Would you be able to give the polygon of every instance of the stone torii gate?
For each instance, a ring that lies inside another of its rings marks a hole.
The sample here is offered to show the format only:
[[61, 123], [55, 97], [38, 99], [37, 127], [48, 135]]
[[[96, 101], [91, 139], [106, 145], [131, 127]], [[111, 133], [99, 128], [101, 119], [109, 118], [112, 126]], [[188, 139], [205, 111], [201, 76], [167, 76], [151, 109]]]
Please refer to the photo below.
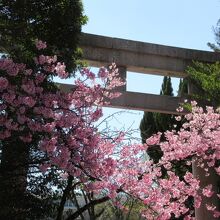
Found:
[[[213, 63], [220, 60], [220, 53], [189, 49], [180, 48], [147, 43], [128, 40], [101, 36], [89, 34], [82, 34], [80, 44], [83, 51], [83, 58], [88, 61], [89, 65], [95, 67], [106, 66], [114, 62], [115, 62], [119, 70], [120, 76], [126, 80], [126, 72], [129, 71], [146, 74], [151, 74], [175, 77], [186, 77], [186, 71], [187, 66], [191, 65], [193, 60], [208, 63]], [[172, 114], [176, 114], [176, 108], [183, 102], [183, 98], [179, 97], [164, 96], [157, 95], [133, 92], [126, 91], [126, 85], [119, 88], [122, 95], [118, 98], [111, 101], [110, 107], [156, 112]], [[209, 177], [205, 177], [203, 171], [193, 164], [193, 171], [194, 175], [199, 177], [201, 183], [204, 187], [209, 184], [213, 185], [215, 191], [219, 190], [220, 182], [219, 176], [215, 175], [213, 171]], [[206, 209], [204, 202], [200, 208], [196, 210], [196, 220], [215, 220]], [[209, 199], [208, 202], [212, 202], [214, 204], [220, 209], [218, 202], [217, 195], [216, 198]], [[70, 85], [65, 84], [61, 84], [60, 88], [64, 90], [71, 89]], [[189, 85], [189, 93], [191, 93], [192, 86]]]

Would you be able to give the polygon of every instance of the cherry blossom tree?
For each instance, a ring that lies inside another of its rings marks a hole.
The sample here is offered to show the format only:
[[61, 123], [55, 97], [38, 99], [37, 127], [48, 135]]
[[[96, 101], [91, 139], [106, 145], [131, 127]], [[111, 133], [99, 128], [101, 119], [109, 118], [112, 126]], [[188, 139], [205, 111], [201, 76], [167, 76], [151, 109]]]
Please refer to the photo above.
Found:
[[[118, 79], [118, 73], [114, 65], [109, 72], [104, 67], [98, 72], [97, 76], [86, 68], [82, 69], [79, 77], [75, 77], [74, 87], [70, 92], [66, 93], [62, 92], [52, 80], [55, 75], [62, 79], [67, 78], [69, 74], [65, 70], [65, 64], [58, 62], [56, 56], [48, 56], [41, 54], [41, 50], [46, 48], [46, 43], [37, 40], [36, 44], [38, 56], [34, 58], [35, 66], [31, 68], [27, 65], [23, 64], [15, 63], [10, 58], [2, 58], [0, 62], [1, 75], [0, 80], [0, 113], [1, 129], [0, 133], [1, 143], [1, 198], [1, 205], [6, 207], [5, 213], [0, 213], [9, 217], [9, 212], [15, 216], [16, 210], [13, 214], [13, 206], [19, 212], [25, 214], [24, 204], [20, 203], [21, 200], [25, 202], [27, 198], [26, 191], [27, 183], [27, 176], [30, 168], [30, 164], [37, 166], [43, 171], [48, 167], [56, 165], [70, 174], [79, 175], [82, 164], [91, 159], [91, 164], [85, 166], [93, 166], [92, 155], [94, 151], [98, 154], [96, 151], [96, 146], [100, 139], [94, 124], [102, 115], [101, 105], [106, 102], [111, 98], [117, 97], [119, 93], [110, 91], [115, 87], [123, 85], [123, 82]], [[96, 78], [100, 78], [100, 83], [96, 83]]]

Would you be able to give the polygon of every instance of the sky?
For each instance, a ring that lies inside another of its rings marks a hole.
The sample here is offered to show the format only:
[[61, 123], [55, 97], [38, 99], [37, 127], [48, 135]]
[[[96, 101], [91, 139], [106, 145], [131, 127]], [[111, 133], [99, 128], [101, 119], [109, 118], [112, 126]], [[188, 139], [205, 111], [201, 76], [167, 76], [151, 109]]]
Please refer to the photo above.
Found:
[[216, 23], [219, 18], [220, 4], [220, 0], [165, 0], [96, 0], [83, 0], [85, 13], [89, 19], [88, 23], [83, 28], [84, 32], [107, 36], [116, 37], [147, 42], [174, 46], [206, 50], [210, 49], [205, 44], [210, 41], [213, 42], [214, 38], [212, 28]]
[[[126, 39], [146, 42], [165, 45], [202, 50], [210, 50], [206, 42], [215, 42], [213, 30], [220, 16], [220, 0], [133, 0], [83, 0], [85, 15], [88, 15], [88, 23], [82, 28], [83, 32], [95, 34]], [[142, 74], [128, 73], [128, 77], [127, 90], [131, 91], [144, 92], [156, 94], [159, 93], [163, 77]], [[129, 127], [138, 128], [143, 112], [132, 111], [131, 113], [125, 113], [120, 115], [117, 120], [113, 120], [111, 124], [113, 128], [125, 127], [125, 129]], [[179, 79], [172, 79], [174, 92], [177, 91]], [[107, 109], [104, 115], [106, 116], [116, 111]]]

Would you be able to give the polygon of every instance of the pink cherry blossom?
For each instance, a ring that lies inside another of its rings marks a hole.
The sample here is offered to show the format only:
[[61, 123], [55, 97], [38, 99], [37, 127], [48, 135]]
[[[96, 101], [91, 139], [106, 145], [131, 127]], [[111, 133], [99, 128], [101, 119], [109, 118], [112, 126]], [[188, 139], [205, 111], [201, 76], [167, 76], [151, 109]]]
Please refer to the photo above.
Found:
[[212, 185], [210, 185], [206, 186], [205, 188], [203, 188], [202, 192], [204, 196], [209, 197], [211, 197], [214, 193], [212, 190]]
[[48, 46], [47, 45], [46, 42], [44, 42], [40, 40], [36, 40], [35, 44], [37, 49], [39, 50], [44, 49]]
[[0, 90], [3, 90], [7, 88], [9, 83], [8, 84], [8, 80], [6, 78], [2, 77], [0, 77]]
[[61, 79], [67, 78], [68, 77], [68, 73], [65, 71], [66, 67], [64, 63], [62, 63], [58, 62], [55, 68], [55, 70], [58, 75]]

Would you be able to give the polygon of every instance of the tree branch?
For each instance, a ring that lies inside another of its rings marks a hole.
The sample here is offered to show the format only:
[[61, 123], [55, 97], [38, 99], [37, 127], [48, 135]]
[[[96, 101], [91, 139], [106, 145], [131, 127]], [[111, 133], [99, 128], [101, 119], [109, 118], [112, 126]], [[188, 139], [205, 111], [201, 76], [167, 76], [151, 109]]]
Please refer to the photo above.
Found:
[[65, 204], [68, 196], [69, 196], [69, 194], [72, 188], [72, 183], [74, 178], [73, 176], [69, 176], [68, 178], [67, 185], [63, 192], [62, 198], [61, 199], [60, 204], [58, 208], [58, 212], [56, 220], [61, 220], [62, 218], [64, 207]]
[[94, 200], [93, 200], [89, 203], [85, 205], [78, 210], [67, 218], [66, 220], [73, 220], [77, 218], [78, 216], [89, 208], [96, 205], [107, 201], [111, 199], [107, 196], [102, 198]]

